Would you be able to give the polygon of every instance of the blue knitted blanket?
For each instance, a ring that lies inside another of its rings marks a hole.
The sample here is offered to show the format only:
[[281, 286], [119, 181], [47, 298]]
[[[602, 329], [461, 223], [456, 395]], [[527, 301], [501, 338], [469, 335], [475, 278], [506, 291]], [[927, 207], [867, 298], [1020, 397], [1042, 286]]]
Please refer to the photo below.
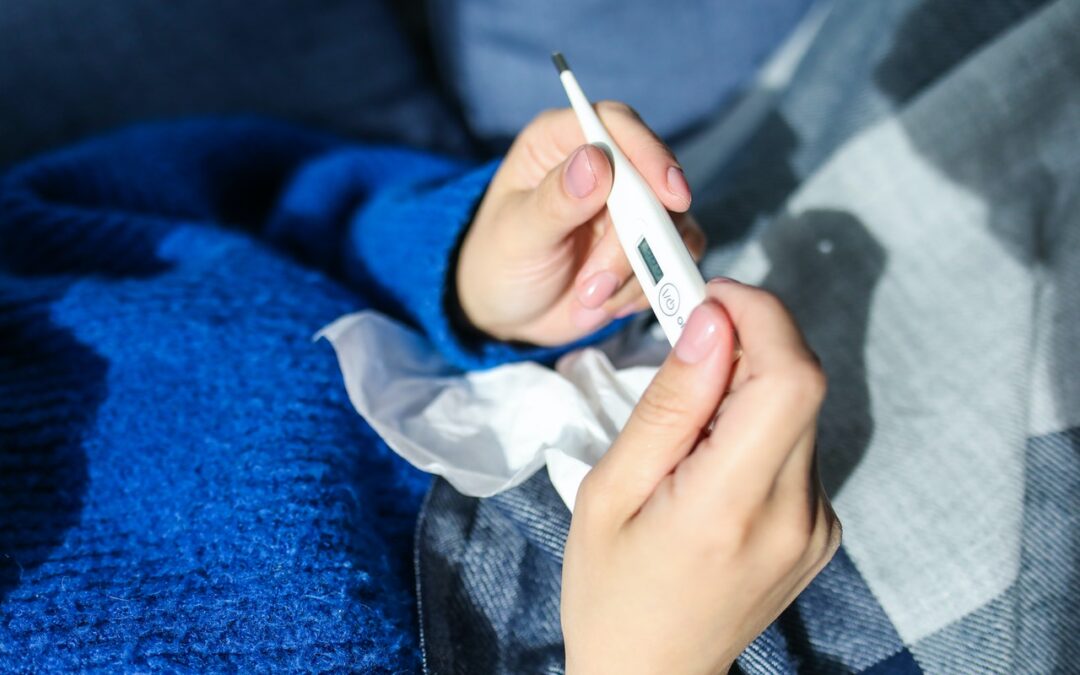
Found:
[[447, 268], [457, 240], [492, 172], [404, 150], [347, 146], [334, 139], [257, 120], [207, 120], [137, 128], [17, 167], [0, 181], [0, 672], [124, 667], [191, 671], [293, 669], [399, 672], [418, 668], [411, 547], [416, 512], [430, 480], [392, 455], [348, 404], [331, 347], [311, 341], [314, 332], [341, 314], [372, 306], [422, 328], [445, 355], [463, 367], [488, 365], [518, 355], [506, 346], [458, 340], [445, 312]]

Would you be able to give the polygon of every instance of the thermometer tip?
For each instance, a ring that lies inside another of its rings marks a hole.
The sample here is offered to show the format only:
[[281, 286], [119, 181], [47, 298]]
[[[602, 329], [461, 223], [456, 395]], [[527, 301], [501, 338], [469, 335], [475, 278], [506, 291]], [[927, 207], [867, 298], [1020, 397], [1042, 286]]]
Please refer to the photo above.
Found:
[[569, 67], [564, 57], [561, 52], [556, 51], [552, 53], [552, 60], [559, 73], [569, 70]]

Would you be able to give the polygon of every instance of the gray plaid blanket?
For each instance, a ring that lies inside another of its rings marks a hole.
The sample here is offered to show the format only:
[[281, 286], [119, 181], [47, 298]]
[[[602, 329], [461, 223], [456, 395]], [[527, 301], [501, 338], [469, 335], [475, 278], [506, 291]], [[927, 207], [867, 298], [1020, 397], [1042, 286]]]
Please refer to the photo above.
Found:
[[[797, 316], [830, 376], [830, 392], [821, 417], [819, 449], [824, 477], [846, 530], [842, 551], [787, 612], [746, 650], [738, 664], [745, 673], [1080, 672], [1080, 276], [1080, 2], [840, 1], [836, 2], [786, 91], [729, 159], [711, 175], [699, 175], [696, 193], [708, 195], [701, 215], [719, 244], [704, 261], [705, 271], [763, 285], [779, 294]], [[440, 479], [431, 490], [417, 532], [417, 561], [426, 669], [432, 673], [563, 672], [558, 606], [561, 554], [570, 516], [542, 472], [520, 487], [486, 500], [464, 498]]]

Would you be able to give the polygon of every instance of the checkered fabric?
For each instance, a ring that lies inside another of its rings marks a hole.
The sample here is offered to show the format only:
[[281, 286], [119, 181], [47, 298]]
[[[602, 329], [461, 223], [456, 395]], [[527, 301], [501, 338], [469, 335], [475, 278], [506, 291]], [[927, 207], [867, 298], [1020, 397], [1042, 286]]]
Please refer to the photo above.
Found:
[[[840, 1], [834, 5], [789, 88], [729, 163], [695, 189], [704, 219], [717, 245], [704, 262], [705, 271], [760, 284], [778, 293], [793, 310], [830, 376], [830, 391], [820, 419], [819, 450], [824, 478], [846, 532], [842, 551], [787, 612], [745, 651], [737, 665], [745, 673], [1077, 672], [1080, 651], [1080, 310], [1080, 2]], [[563, 672], [558, 603], [561, 551], [570, 517], [543, 474], [491, 500], [469, 500], [438, 480], [421, 515], [417, 554], [427, 672]]]

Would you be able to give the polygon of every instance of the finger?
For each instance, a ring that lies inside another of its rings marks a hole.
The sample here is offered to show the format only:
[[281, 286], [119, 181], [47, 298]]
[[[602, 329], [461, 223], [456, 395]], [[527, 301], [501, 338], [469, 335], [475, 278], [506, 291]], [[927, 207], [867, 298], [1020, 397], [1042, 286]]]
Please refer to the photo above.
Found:
[[605, 501], [616, 517], [627, 518], [638, 510], [650, 496], [658, 483], [686, 456], [698, 441], [703, 428], [710, 420], [725, 386], [728, 371], [731, 365], [732, 331], [730, 322], [722, 308], [714, 302], [706, 301], [692, 312], [681, 337], [636, 406], [617, 440], [594, 469], [590, 482], [594, 489], [601, 490]]
[[[745, 381], [771, 371], [781, 371], [806, 365], [818, 366], [816, 357], [808, 347], [793, 317], [780, 300], [768, 291], [724, 278], [711, 279], [706, 288], [707, 296], [718, 302], [724, 307], [732, 321], [741, 350], [740, 369], [745, 369]], [[738, 390], [738, 383], [734, 383], [733, 390]]]
[[[681, 476], [689, 494], [701, 495], [699, 505], [705, 509], [730, 508], [733, 501], [751, 507], [766, 500], [773, 491], [783, 467], [793, 455], [812, 455], [816, 418], [825, 394], [825, 378], [819, 364], [807, 348], [790, 314], [772, 294], [735, 283], [709, 283], [707, 293], [712, 300], [720, 299], [730, 316], [743, 351], [733, 378], [744, 373], [742, 382], [732, 383], [732, 390], [725, 398], [710, 433], [681, 469]], [[807, 470], [805, 464], [791, 470]]]
[[[648, 304], [641, 287], [634, 276], [631, 266], [608, 216], [604, 215], [600, 219], [603, 223], [603, 233], [583, 264], [575, 279], [575, 296], [583, 307], [593, 309], [602, 307], [611, 315], [618, 318], [643, 310]], [[695, 261], [700, 259], [705, 249], [705, 235], [692, 214], [675, 214], [673, 221], [684, 242]]]
[[[603, 100], [595, 105], [598, 114], [620, 148], [646, 180], [662, 204], [671, 211], [682, 212], [689, 208], [692, 197], [690, 188], [679, 164], [672, 152], [641, 119], [633, 109], [623, 103]], [[545, 171], [585, 141], [579, 122], [571, 109], [565, 108], [545, 112], [535, 118], [510, 151], [516, 152], [519, 146], [533, 161], [534, 171]], [[525, 172], [520, 187], [528, 187], [531, 173]]]
[[636, 298], [623, 302], [614, 302], [611, 311], [613, 319], [620, 319], [649, 310], [651, 305], [644, 293], [639, 293]]
[[762, 377], [751, 381], [738, 391], [730, 393], [725, 400], [722, 414], [717, 418], [709, 435], [701, 441], [693, 454], [685, 460], [680, 468], [680, 479], [696, 508], [707, 513], [735, 508], [754, 509], [768, 500], [772, 495], [782, 468], [807, 430], [815, 421], [817, 409], [810, 395], [799, 390], [797, 385], [781, 379]]
[[695, 262], [700, 262], [706, 250], [707, 240], [705, 233], [692, 213], [685, 212], [672, 214], [672, 218], [683, 241]]
[[603, 224], [603, 232], [596, 244], [589, 253], [575, 279], [574, 288], [575, 297], [584, 307], [592, 309], [599, 308], [609, 302], [615, 294], [633, 278], [633, 271], [618, 239], [618, 235], [611, 223], [610, 217], [604, 214], [602, 218]]
[[574, 150], [562, 163], [550, 170], [536, 188], [526, 193], [526, 197], [514, 206], [521, 212], [508, 215], [503, 221], [510, 227], [521, 228], [512, 239], [526, 250], [535, 251], [539, 247], [549, 247], [563, 241], [569, 234], [592, 218], [605, 207], [606, 199], [611, 187], [612, 173], [609, 161], [602, 151], [592, 145], [583, 145]]
[[644, 122], [635, 110], [625, 103], [613, 101], [601, 101], [596, 106], [598, 114], [620, 148], [645, 179], [663, 205], [671, 211], [684, 212], [689, 208], [692, 198], [691, 190], [680, 165], [670, 149]]
[[648, 300], [643, 291], [639, 280], [635, 277], [631, 277], [627, 282], [605, 305], [605, 310], [614, 318], [621, 318], [644, 310], [649, 307]]

